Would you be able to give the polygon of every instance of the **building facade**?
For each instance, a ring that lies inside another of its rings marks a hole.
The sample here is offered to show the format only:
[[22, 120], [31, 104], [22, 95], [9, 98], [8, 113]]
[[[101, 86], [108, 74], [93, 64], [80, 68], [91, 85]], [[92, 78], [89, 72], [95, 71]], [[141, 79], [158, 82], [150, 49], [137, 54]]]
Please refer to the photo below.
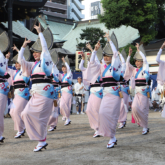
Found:
[[101, 2], [101, 0], [85, 0], [87, 1], [83, 1], [82, 4], [85, 5], [85, 10], [82, 11], [83, 14], [85, 14], [85, 16], [84, 20], [98, 19], [98, 14], [103, 14], [103, 10]]
[[69, 19], [75, 20], [76, 21], [80, 21], [86, 17], [80, 12], [85, 9], [85, 6], [81, 4], [81, 0], [48, 0], [44, 7], [43, 8], [42, 12], [44, 12], [42, 13], [48, 16], [52, 16], [60, 18]]

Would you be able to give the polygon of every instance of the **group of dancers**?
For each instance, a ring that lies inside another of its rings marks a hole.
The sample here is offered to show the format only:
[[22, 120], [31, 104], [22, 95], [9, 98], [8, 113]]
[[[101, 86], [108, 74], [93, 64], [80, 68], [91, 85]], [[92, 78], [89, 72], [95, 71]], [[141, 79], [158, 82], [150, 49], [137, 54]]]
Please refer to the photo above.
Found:
[[[136, 44], [137, 51], [133, 58], [134, 58], [135, 62], [135, 67], [130, 64], [130, 60], [132, 52], [131, 46], [129, 49], [129, 54], [126, 60], [125, 56], [125, 50], [118, 52], [118, 42], [114, 33], [110, 37], [109, 32], [103, 37], [106, 37], [108, 42], [102, 50], [99, 40], [95, 46], [94, 51], [89, 42], [86, 46], [92, 53], [90, 60], [88, 63], [87, 69], [83, 67], [84, 57], [82, 59], [79, 67], [83, 74], [83, 81], [85, 85], [90, 85], [90, 94], [86, 110], [91, 128], [95, 130], [93, 137], [105, 136], [110, 138], [106, 148], [112, 148], [117, 144], [117, 140], [115, 136], [116, 132], [117, 123], [119, 123], [119, 128], [123, 128], [126, 126], [128, 107], [129, 98], [130, 92], [129, 86], [135, 90], [135, 94], [132, 105], [132, 123], [137, 123], [138, 126], [142, 127], [142, 135], [145, 135], [149, 133], [148, 122], [149, 105], [151, 97], [150, 92], [151, 94], [150, 87], [151, 83], [149, 71], [149, 66], [146, 57], [145, 51], [142, 45]], [[165, 82], [165, 77], [163, 71], [165, 68], [165, 62], [160, 60], [160, 56], [162, 51], [165, 47], [165, 42], [160, 49], [157, 56], [156, 60], [159, 64], [158, 78], [157, 80], [159, 84], [163, 86]], [[102, 59], [101, 61], [98, 59]]]
[[[71, 125], [70, 114], [73, 94], [72, 81], [73, 78], [71, 70], [66, 60], [66, 58], [62, 57], [63, 64], [62, 67], [62, 75], [57, 68], [57, 60], [53, 60], [53, 55], [51, 49], [53, 44], [53, 38], [49, 28], [42, 33], [40, 23], [39, 26], [34, 26], [39, 35], [39, 39], [32, 45], [31, 49], [35, 62], [30, 62], [25, 59], [25, 50], [31, 41], [26, 39], [15, 57], [15, 64], [16, 70], [10, 69], [8, 66], [8, 62], [10, 57], [10, 53], [6, 54], [6, 58], [3, 54], [8, 48], [4, 44], [0, 43], [0, 105], [0, 142], [3, 143], [5, 138], [3, 137], [4, 127], [4, 119], [3, 115], [10, 92], [14, 87], [14, 98], [10, 106], [10, 114], [14, 122], [14, 128], [17, 132], [14, 138], [19, 138], [25, 135], [25, 129], [30, 139], [31, 140], [35, 140], [39, 142], [33, 151], [36, 152], [46, 148], [48, 144], [46, 141], [47, 133], [47, 126], [50, 126], [48, 131], [52, 131], [55, 130], [58, 122], [58, 107], [60, 107], [60, 113], [65, 126]], [[112, 148], [117, 144], [117, 140], [115, 136], [117, 124], [119, 122], [119, 128], [126, 127], [128, 99], [130, 94], [129, 89], [129, 83], [135, 91], [135, 95], [132, 106], [132, 121], [142, 127], [142, 134], [145, 135], [149, 132], [148, 124], [149, 102], [149, 68], [142, 45], [136, 44], [137, 51], [134, 57], [136, 68], [130, 64], [130, 58], [133, 50], [130, 47], [128, 58], [123, 57], [124, 51], [121, 53], [118, 52], [118, 43], [114, 32], [110, 37], [109, 33], [106, 33], [107, 42], [106, 46], [102, 50], [99, 40], [93, 49], [89, 43], [85, 46], [92, 52], [87, 68], [83, 67], [85, 57], [82, 52], [82, 59], [79, 67], [82, 72], [84, 85], [90, 86], [90, 94], [87, 105], [86, 113], [88, 117], [91, 128], [95, 130], [93, 137], [105, 136], [110, 138], [106, 148]], [[159, 52], [156, 60], [160, 64], [158, 75], [158, 81], [162, 86], [165, 81], [165, 77], [163, 73], [165, 62], [160, 60], [160, 56], [165, 45], [164, 43]], [[80, 84], [76, 89], [78, 92], [84, 88]], [[3, 32], [0, 37], [7, 37], [7, 33]], [[29, 92], [29, 82], [33, 83]], [[16, 50], [16, 46], [12, 49]]]
[[[31, 41], [25, 39], [20, 51], [18, 51], [18, 55], [15, 59], [15, 64], [16, 70], [8, 69], [8, 60], [10, 57], [10, 53], [6, 54], [6, 59], [2, 53], [8, 49], [2, 46], [0, 54], [0, 104], [1, 108], [0, 113], [0, 142], [3, 143], [5, 138], [2, 136], [4, 131], [4, 119], [3, 114], [7, 103], [8, 95], [10, 92], [11, 87], [14, 87], [14, 98], [10, 106], [10, 114], [14, 122], [14, 128], [17, 132], [14, 138], [19, 138], [25, 134], [25, 128], [30, 140], [38, 140], [38, 145], [34, 148], [34, 152], [39, 151], [47, 146], [46, 140], [47, 132], [47, 125], [51, 126], [48, 131], [53, 131], [56, 127], [58, 120], [58, 105], [60, 108], [60, 113], [62, 114], [65, 125], [69, 125], [71, 123], [70, 118], [70, 113], [72, 97], [72, 73], [69, 66], [64, 57], [62, 57], [63, 62], [62, 69], [62, 74], [59, 73], [59, 71], [55, 65], [56, 61], [53, 63], [50, 51], [53, 42], [53, 38], [49, 28], [45, 30], [46, 32], [41, 33], [41, 25], [33, 27], [37, 30], [39, 35], [39, 39], [33, 44], [31, 48], [35, 62], [30, 62], [25, 60], [25, 50], [27, 46]], [[7, 37], [7, 34], [4, 32], [0, 37], [2, 38]], [[29, 92], [29, 79], [32, 84]], [[49, 41], [51, 37], [52, 41]], [[58, 100], [60, 97], [60, 102]]]

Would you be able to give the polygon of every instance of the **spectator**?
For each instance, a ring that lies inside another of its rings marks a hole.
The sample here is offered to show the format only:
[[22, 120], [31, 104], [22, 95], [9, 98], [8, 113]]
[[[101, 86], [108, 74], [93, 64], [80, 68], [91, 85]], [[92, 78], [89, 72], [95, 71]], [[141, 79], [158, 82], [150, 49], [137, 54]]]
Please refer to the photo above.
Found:
[[85, 100], [85, 99], [84, 95], [85, 97], [84, 92], [84, 84], [82, 82], [82, 78], [80, 77], [78, 77], [77, 80], [78, 81], [75, 85], [74, 87], [75, 89], [76, 102], [76, 106], [77, 114], [79, 114], [79, 107], [81, 103], [81, 114], [84, 114], [83, 111]]
[[153, 90], [152, 94], [152, 98], [153, 106], [155, 109], [156, 112], [157, 110], [158, 106], [159, 108], [158, 104], [159, 106], [160, 96], [161, 94], [158, 88], [156, 86]]

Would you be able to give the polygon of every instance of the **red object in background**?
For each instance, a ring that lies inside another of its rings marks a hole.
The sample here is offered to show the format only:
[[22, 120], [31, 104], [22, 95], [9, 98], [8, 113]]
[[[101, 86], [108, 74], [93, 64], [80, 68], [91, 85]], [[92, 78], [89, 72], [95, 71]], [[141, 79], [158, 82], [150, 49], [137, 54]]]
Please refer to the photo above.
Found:
[[132, 121], [130, 122], [135, 123], [135, 120], [132, 114]]
[[81, 50], [79, 53], [78, 51], [78, 54], [82, 54]]

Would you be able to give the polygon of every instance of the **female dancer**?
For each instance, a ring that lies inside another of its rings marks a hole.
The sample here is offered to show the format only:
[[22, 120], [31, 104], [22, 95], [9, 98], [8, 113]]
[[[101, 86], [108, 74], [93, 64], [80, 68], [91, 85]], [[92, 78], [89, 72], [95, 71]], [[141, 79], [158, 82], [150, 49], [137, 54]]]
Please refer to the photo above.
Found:
[[27, 76], [27, 77], [31, 75], [32, 83], [31, 94], [32, 96], [21, 115], [25, 125], [30, 140], [35, 140], [39, 141], [38, 144], [33, 151], [35, 152], [39, 151], [43, 148], [47, 148], [45, 147], [49, 144], [46, 143], [47, 130], [47, 127], [48, 121], [52, 111], [54, 95], [54, 88], [52, 84], [51, 83], [51, 79], [49, 76], [51, 75], [53, 62], [52, 61], [50, 54], [47, 47], [47, 44], [43, 35], [41, 31], [41, 26], [39, 23], [39, 26], [34, 26], [38, 33], [40, 38], [42, 49], [42, 53], [38, 52], [34, 52], [33, 55], [36, 61], [37, 62], [28, 62], [24, 60], [23, 55], [25, 48], [30, 41], [26, 41], [26, 39], [19, 53], [18, 60], [22, 67], [23, 76]]
[[[161, 88], [164, 88], [165, 80], [165, 76], [164, 72], [165, 68], [165, 61], [160, 60], [160, 57], [164, 48], [165, 48], [165, 42], [164, 42], [161, 47], [157, 55], [156, 59], [157, 63], [158, 61], [159, 67], [157, 78], [158, 83], [163, 87]], [[163, 108], [162, 115], [164, 118], [165, 114], [165, 106]], [[163, 103], [164, 101], [164, 96], [163, 98]], [[163, 92], [164, 94], [164, 91]]]
[[[13, 102], [14, 106], [10, 109], [10, 114], [14, 122], [14, 128], [17, 132], [18, 131], [14, 138], [21, 138], [21, 136], [24, 136], [25, 130], [25, 126], [23, 121], [21, 117], [21, 114], [25, 107], [28, 102], [30, 94], [29, 92], [28, 85], [30, 78], [31, 77], [24, 77], [22, 74], [21, 66], [16, 59], [15, 64], [16, 70], [15, 70], [8, 68], [7, 71], [9, 74], [11, 78], [10, 80], [11, 80], [10, 84], [14, 87], [15, 91], [14, 94], [14, 98]], [[9, 57], [10, 59], [10, 55], [8, 53], [6, 56], [8, 62]], [[14, 45], [14, 50], [17, 50], [19, 53], [19, 50]]]
[[71, 70], [69, 66], [65, 60], [64, 56], [62, 59], [62, 60], [65, 65], [62, 66], [62, 70], [63, 74], [60, 74], [61, 86], [61, 91], [62, 95], [60, 101], [60, 112], [63, 117], [63, 120], [67, 120], [66, 121], [64, 125], [66, 126], [70, 124], [71, 123], [70, 116], [71, 107], [72, 99], [72, 74]]
[[[120, 115], [118, 121], [120, 123], [118, 128], [120, 129], [125, 127], [126, 125], [127, 115], [128, 107], [127, 109], [128, 104], [129, 92], [129, 80], [128, 82], [124, 80], [121, 83], [120, 81], [121, 90], [123, 97], [122, 102], [121, 100]], [[119, 53], [122, 65], [121, 74], [123, 78], [125, 72], [126, 66], [125, 60], [124, 57], [126, 57], [126, 53], [124, 49], [123, 50], [121, 53]]]
[[[121, 99], [119, 96], [119, 88], [117, 84], [120, 80], [121, 70], [121, 65], [117, 50], [110, 38], [109, 33], [106, 33], [105, 37], [106, 37], [109, 42], [108, 42], [106, 46], [103, 50], [103, 55], [105, 64], [95, 64], [97, 69], [93, 70], [97, 73], [97, 78], [101, 73], [101, 75], [103, 82], [102, 84], [103, 88], [103, 96], [100, 107], [99, 112], [99, 135], [105, 136], [110, 138], [110, 139], [107, 145], [107, 148], [113, 148], [116, 143], [117, 145], [117, 141], [115, 136], [118, 119], [120, 113], [120, 109]], [[99, 48], [95, 49], [93, 53], [96, 55], [96, 53], [98, 49]]]
[[135, 81], [135, 95], [132, 106], [132, 114], [133, 118], [138, 125], [142, 127], [143, 127], [142, 134], [142, 135], [146, 135], [149, 131], [148, 124], [149, 103], [149, 102], [147, 95], [148, 91], [149, 93], [149, 89], [147, 85], [147, 84], [149, 80], [149, 67], [147, 61], [143, 52], [143, 48], [141, 45], [139, 48], [139, 44], [136, 44], [137, 50], [137, 51], [134, 57], [135, 61], [136, 68], [131, 65], [129, 61], [131, 56], [132, 50], [130, 47], [129, 51], [129, 55], [127, 59], [126, 65], [126, 69], [124, 77], [125, 80], [129, 80], [132, 77], [134, 77]]
[[[88, 101], [86, 112], [86, 113], [88, 116], [89, 121], [90, 125], [91, 128], [95, 130], [95, 132], [93, 136], [94, 138], [99, 137], [99, 132], [98, 134], [99, 128], [99, 110], [101, 102], [102, 96], [103, 96], [101, 84], [100, 79], [100, 75], [95, 83], [90, 85], [90, 95]], [[100, 62], [95, 60], [95, 53], [94, 55], [93, 50], [90, 44], [88, 42], [87, 47], [92, 53], [89, 64], [88, 65], [88, 69], [87, 67], [88, 72], [86, 72], [86, 68], [83, 67], [84, 62], [85, 58], [84, 54], [82, 54], [82, 58], [81, 62], [79, 66], [79, 69], [83, 72], [83, 76], [87, 76], [84, 74], [89, 74], [91, 69], [95, 64], [96, 62]], [[97, 51], [99, 47], [98, 44], [100, 44], [99, 42], [95, 47], [95, 48]]]
[[50, 132], [55, 130], [57, 126], [58, 120], [58, 111], [59, 105], [58, 100], [59, 102], [58, 94], [60, 93], [59, 78], [59, 71], [56, 66], [57, 65], [53, 64], [52, 73], [53, 77], [53, 81], [52, 83], [54, 87], [55, 98], [54, 99], [54, 105], [53, 107], [51, 116], [50, 116], [48, 124], [50, 127], [48, 130]]
[[8, 49], [9, 45], [9, 42], [7, 43], [8, 42], [4, 42], [8, 45], [4, 46], [5, 44], [1, 44], [2, 42], [6, 41], [10, 41], [9, 40], [6, 32], [4, 32], [0, 35], [0, 143], [3, 143], [5, 138], [5, 137], [2, 136], [4, 131], [4, 112], [6, 108], [7, 102], [7, 98], [9, 90], [9, 83], [7, 81], [7, 77], [5, 76], [6, 74], [6, 68], [7, 66], [5, 57], [2, 52], [4, 52]]

